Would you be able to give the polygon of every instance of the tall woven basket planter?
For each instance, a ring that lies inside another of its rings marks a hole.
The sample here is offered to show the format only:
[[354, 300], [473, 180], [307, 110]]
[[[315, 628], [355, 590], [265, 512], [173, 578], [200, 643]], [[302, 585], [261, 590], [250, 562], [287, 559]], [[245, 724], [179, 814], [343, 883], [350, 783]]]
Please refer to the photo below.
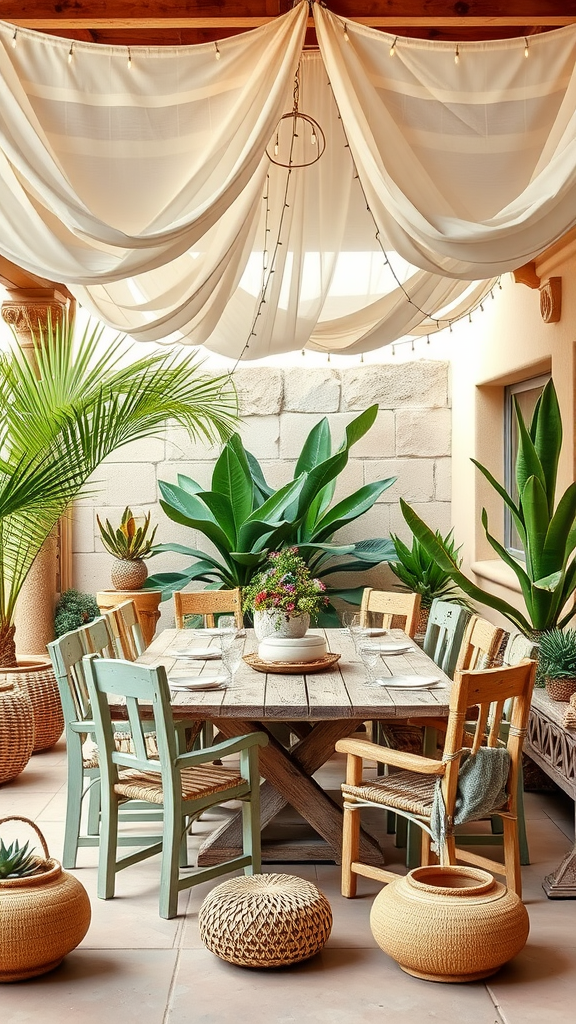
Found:
[[34, 719], [34, 740], [33, 753], [52, 748], [61, 735], [64, 727], [63, 713], [56, 680], [49, 658], [41, 657], [20, 658], [16, 668], [0, 668], [0, 684], [7, 682], [11, 683], [28, 695], [32, 706]]
[[26, 818], [12, 817], [0, 819], [0, 825], [11, 820], [23, 821], [33, 828], [40, 840], [45, 859], [38, 858], [38, 866], [43, 868], [40, 873], [21, 878], [0, 879], [0, 982], [19, 981], [45, 973], [57, 967], [65, 956], [81, 942], [89, 927], [91, 916], [90, 902], [87, 893], [79, 881], [63, 870], [61, 864], [50, 856], [44, 837], [35, 824]]
[[31, 756], [34, 744], [34, 716], [31, 702], [27, 694], [14, 686], [12, 682], [0, 682], [0, 785], [15, 778], [24, 770]]
[[474, 868], [454, 866], [428, 866], [415, 869], [384, 887], [373, 904], [370, 920], [371, 929], [378, 945], [396, 961], [405, 972], [425, 980], [445, 982], [460, 982], [477, 980], [493, 974], [524, 947], [529, 931], [528, 913], [519, 897], [485, 871]]

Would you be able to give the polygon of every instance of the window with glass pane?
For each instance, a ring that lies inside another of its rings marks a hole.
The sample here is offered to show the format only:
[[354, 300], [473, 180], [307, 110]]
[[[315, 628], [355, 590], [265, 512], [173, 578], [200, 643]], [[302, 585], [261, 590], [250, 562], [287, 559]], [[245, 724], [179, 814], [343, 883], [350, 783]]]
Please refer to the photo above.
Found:
[[[515, 473], [515, 469], [518, 446], [518, 435], [516, 418], [514, 410], [514, 398], [516, 399], [526, 425], [529, 426], [538, 399], [550, 377], [548, 373], [505, 387], [505, 415], [504, 419], [505, 435], [505, 486], [515, 502], [519, 501]], [[505, 547], [514, 556], [524, 558], [523, 547], [515, 526], [510, 510], [505, 506]]]

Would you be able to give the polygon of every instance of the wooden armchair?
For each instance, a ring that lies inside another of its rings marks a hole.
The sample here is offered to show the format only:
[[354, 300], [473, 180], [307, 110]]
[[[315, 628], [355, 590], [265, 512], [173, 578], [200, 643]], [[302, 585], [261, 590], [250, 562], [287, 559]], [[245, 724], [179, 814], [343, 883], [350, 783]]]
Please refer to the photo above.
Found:
[[[360, 808], [367, 806], [391, 810], [422, 828], [422, 864], [429, 864], [431, 856], [432, 813], [436, 780], [440, 778], [447, 825], [446, 836], [439, 850], [441, 864], [454, 864], [459, 860], [506, 876], [507, 885], [521, 896], [521, 882], [517, 812], [517, 793], [523, 740], [527, 726], [536, 667], [535, 661], [526, 660], [517, 666], [476, 671], [464, 670], [457, 676], [452, 690], [445, 742], [441, 760], [408, 753], [352, 738], [339, 741], [335, 750], [348, 754], [346, 781], [342, 786], [344, 801], [344, 819], [342, 873], [342, 894], [349, 897], [355, 896], [358, 874], [388, 882], [397, 877], [393, 872], [359, 862]], [[478, 716], [470, 745], [471, 753], [475, 754], [481, 746], [498, 747], [501, 722], [506, 702], [510, 702], [512, 707], [507, 745], [510, 761], [505, 804], [489, 811], [502, 819], [505, 864], [457, 848], [451, 824], [455, 811], [460, 761], [466, 742], [465, 730], [468, 707], [478, 705]], [[364, 781], [362, 775], [362, 759], [374, 760], [399, 770], [385, 776]]]

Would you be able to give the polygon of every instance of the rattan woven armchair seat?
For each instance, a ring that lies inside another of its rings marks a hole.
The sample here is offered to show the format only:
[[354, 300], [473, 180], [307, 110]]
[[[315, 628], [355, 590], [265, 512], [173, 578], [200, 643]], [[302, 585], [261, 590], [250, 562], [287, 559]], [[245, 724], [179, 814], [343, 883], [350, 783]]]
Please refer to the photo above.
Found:
[[256, 874], [226, 881], [212, 890], [202, 903], [198, 918], [200, 937], [209, 950], [222, 959], [241, 966], [258, 967], [279, 967], [299, 962], [312, 956], [322, 948], [329, 937], [332, 925], [332, 913], [328, 898], [312, 883], [299, 877], [283, 874]]
[[[238, 771], [220, 766], [210, 764], [184, 769], [180, 772], [182, 783], [182, 800], [192, 800], [242, 785], [246, 782]], [[120, 773], [120, 781], [113, 787], [116, 793], [129, 799], [144, 800], [161, 805], [163, 801], [163, 792], [160, 774], [129, 769]]]
[[382, 781], [366, 781], [357, 786], [342, 784], [342, 792], [345, 798], [352, 797], [377, 803], [424, 817], [430, 817], [436, 780], [436, 776], [422, 775], [408, 771], [400, 770], [382, 778]]

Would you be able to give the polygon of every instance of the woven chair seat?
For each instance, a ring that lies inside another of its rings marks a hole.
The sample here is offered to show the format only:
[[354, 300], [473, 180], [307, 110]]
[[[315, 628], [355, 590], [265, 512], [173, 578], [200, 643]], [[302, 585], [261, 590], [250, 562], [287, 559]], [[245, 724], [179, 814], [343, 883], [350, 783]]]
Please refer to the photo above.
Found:
[[401, 810], [427, 818], [431, 815], [436, 776], [423, 775], [409, 771], [401, 770], [384, 777], [379, 781], [366, 781], [357, 786], [342, 784], [342, 791], [344, 798], [353, 797]]
[[[236, 770], [210, 764], [181, 770], [182, 794], [183, 800], [191, 800], [246, 784], [246, 780]], [[116, 793], [129, 799], [144, 800], [161, 805], [163, 801], [161, 774], [153, 772], [142, 772], [132, 769], [120, 772], [120, 781], [113, 787]]]

